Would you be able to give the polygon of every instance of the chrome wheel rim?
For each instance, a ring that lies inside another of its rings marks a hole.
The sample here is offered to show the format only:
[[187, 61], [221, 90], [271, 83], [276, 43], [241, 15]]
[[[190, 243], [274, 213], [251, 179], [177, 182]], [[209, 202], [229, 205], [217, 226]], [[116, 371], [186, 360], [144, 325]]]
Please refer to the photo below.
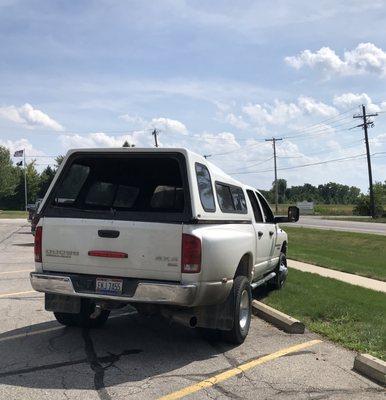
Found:
[[244, 289], [241, 295], [239, 313], [239, 324], [241, 329], [243, 330], [246, 328], [249, 318], [250, 309], [249, 304], [249, 297], [248, 290]]

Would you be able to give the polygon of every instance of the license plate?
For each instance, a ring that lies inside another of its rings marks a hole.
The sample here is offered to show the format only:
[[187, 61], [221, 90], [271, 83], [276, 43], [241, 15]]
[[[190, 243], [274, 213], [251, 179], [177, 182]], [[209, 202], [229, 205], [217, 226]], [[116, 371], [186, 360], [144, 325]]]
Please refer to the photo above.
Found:
[[123, 281], [122, 279], [100, 278], [96, 278], [96, 293], [107, 294], [118, 295], [122, 294]]

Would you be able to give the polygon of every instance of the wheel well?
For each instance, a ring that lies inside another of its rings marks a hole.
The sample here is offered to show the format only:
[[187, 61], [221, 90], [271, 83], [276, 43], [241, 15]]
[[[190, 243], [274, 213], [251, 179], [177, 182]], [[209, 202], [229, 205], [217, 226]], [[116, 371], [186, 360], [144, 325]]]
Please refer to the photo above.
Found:
[[250, 281], [252, 277], [252, 256], [250, 253], [246, 253], [241, 259], [239, 263], [236, 271], [234, 277], [235, 278], [238, 276], [246, 276]]
[[284, 241], [281, 248], [281, 252], [285, 254], [286, 254], [287, 250], [287, 243], [288, 242]]

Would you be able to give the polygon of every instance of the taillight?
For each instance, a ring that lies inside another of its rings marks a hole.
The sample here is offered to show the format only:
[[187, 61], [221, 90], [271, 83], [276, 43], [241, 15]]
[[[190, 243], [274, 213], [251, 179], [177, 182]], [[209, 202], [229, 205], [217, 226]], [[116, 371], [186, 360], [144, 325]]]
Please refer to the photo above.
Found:
[[194, 236], [187, 234], [182, 234], [182, 249], [181, 272], [184, 273], [197, 273], [201, 271], [201, 240]]
[[37, 226], [35, 232], [34, 252], [35, 258], [35, 262], [42, 262], [42, 226]]

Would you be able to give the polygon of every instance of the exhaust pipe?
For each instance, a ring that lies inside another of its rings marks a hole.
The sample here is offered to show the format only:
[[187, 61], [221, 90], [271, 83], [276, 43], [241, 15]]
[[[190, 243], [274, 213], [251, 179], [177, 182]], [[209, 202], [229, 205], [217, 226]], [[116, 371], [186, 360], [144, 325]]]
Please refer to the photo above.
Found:
[[197, 318], [195, 315], [184, 312], [174, 312], [171, 310], [163, 308], [161, 312], [162, 316], [168, 319], [173, 322], [175, 322], [186, 327], [193, 328], [197, 326]]

